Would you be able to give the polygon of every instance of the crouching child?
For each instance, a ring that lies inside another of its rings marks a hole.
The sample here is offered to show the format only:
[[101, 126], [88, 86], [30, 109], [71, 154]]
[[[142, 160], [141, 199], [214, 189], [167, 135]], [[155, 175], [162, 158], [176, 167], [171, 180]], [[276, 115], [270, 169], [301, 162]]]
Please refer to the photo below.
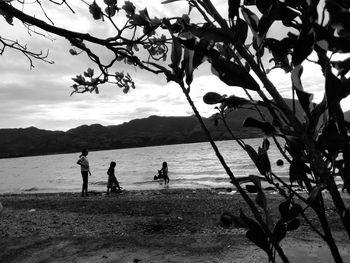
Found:
[[111, 192], [117, 192], [121, 191], [121, 188], [117, 179], [115, 175], [115, 172], [116, 162], [112, 161], [110, 164], [110, 166], [107, 172], [108, 177], [107, 188], [107, 195]]

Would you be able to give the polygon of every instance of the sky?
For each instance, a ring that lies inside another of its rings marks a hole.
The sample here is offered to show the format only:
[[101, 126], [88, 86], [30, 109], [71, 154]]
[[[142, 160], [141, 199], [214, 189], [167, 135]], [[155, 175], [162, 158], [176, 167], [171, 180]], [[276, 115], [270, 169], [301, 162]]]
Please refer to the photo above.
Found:
[[[13, 26], [9, 26], [4, 19], [0, 16], [0, 36], [19, 40], [22, 43], [26, 43], [29, 49], [37, 51], [49, 51], [48, 59], [52, 60], [55, 64], [49, 64], [33, 59], [34, 69], [30, 69], [30, 64], [27, 58], [18, 52], [8, 49], [0, 57], [0, 128], [23, 128], [34, 126], [41, 129], [65, 131], [78, 126], [88, 124], [116, 125], [134, 119], [145, 118], [151, 115], [168, 116], [191, 116], [193, 112], [180, 88], [175, 83], [167, 83], [164, 76], [158, 76], [136, 68], [127, 68], [122, 64], [116, 65], [116, 70], [128, 72], [132, 75], [137, 88], [126, 95], [116, 86], [106, 85], [100, 89], [100, 94], [93, 94], [87, 93], [70, 96], [72, 82], [71, 78], [82, 73], [89, 67], [95, 67], [85, 56], [73, 56], [69, 55], [70, 44], [66, 40], [59, 37], [53, 36], [54, 40], [34, 35], [29, 35], [20, 22], [15, 20]], [[88, 6], [78, 5], [78, 1], [70, 1], [77, 14], [71, 14], [67, 8], [47, 6], [45, 8], [49, 17], [54, 21], [56, 26], [61, 26], [74, 31], [80, 31], [93, 34], [102, 35], [110, 32], [105, 23], [93, 20], [88, 12]], [[208, 63], [204, 63], [194, 73], [194, 80], [191, 86], [191, 95], [200, 113], [206, 117], [216, 113], [213, 106], [204, 104], [202, 98], [205, 93], [211, 91], [229, 95], [244, 96], [244, 91], [238, 87], [228, 87], [211, 73]], [[134, 4], [140, 10], [146, 6], [151, 17], [180, 16], [187, 12], [186, 1], [163, 5], [158, 1], [134, 0]], [[323, 94], [323, 78], [319, 68], [313, 63], [305, 63], [302, 79], [305, 90], [309, 92], [315, 93], [315, 102], [321, 101]], [[290, 76], [279, 69], [273, 71], [268, 75], [284, 97], [291, 97], [291, 89]], [[42, 13], [30, 5], [23, 10], [29, 13], [33, 12], [37, 18], [45, 19]], [[216, 1], [216, 8], [226, 10], [227, 1]], [[345, 100], [343, 104], [345, 111], [350, 109], [347, 105], [349, 101]], [[270, 34], [281, 34], [278, 30]]]

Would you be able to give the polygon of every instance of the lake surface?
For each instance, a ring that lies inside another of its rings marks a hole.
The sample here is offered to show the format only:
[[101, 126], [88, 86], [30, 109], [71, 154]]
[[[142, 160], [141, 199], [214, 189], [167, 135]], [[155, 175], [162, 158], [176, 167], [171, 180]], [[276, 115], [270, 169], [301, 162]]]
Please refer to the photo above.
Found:
[[[122, 187], [129, 190], [161, 189], [165, 187], [162, 183], [153, 180], [163, 161], [167, 161], [169, 170], [170, 183], [168, 188], [207, 188], [232, 187], [228, 177], [217, 158], [209, 143], [196, 143], [136, 148], [89, 152], [88, 158], [90, 163], [92, 175], [89, 179], [89, 191], [106, 191], [107, 170], [111, 161], [117, 161], [116, 175]], [[72, 153], [70, 154], [63, 154], [5, 159], [0, 159], [0, 193], [43, 192], [81, 192], [82, 181], [79, 167], [76, 163], [81, 153]], [[246, 152], [234, 141], [219, 141], [217, 145], [229, 166], [236, 176], [246, 176], [250, 174], [259, 174]], [[275, 161], [282, 157], [271, 140], [269, 155], [273, 171], [283, 178], [287, 178], [288, 170], [288, 164], [278, 168]], [[257, 149], [263, 139], [251, 139], [244, 141]]]

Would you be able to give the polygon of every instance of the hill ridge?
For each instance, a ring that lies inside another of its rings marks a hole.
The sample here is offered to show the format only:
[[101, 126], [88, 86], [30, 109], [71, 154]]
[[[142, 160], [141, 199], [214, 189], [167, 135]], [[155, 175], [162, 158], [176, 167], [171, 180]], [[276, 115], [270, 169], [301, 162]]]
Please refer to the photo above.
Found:
[[[0, 129], [0, 158], [66, 153], [79, 152], [84, 148], [88, 148], [91, 151], [163, 145], [200, 142], [207, 141], [207, 138], [195, 116], [175, 116], [165, 117], [152, 115], [146, 118], [134, 119], [119, 125], [104, 126], [98, 123], [90, 125], [82, 125], [65, 131], [53, 131], [41, 129], [32, 126], [27, 128]], [[248, 117], [252, 117], [259, 118], [258, 114], [254, 111], [246, 109], [240, 109], [230, 113], [227, 122], [237, 138], [254, 138], [263, 136], [262, 131], [255, 129], [242, 127], [243, 121]], [[233, 139], [221, 122], [216, 127], [214, 123], [214, 115], [208, 118], [202, 118], [212, 135], [214, 140], [224, 140]], [[302, 111], [298, 105], [297, 110], [297, 116], [302, 117]], [[345, 113], [346, 119], [350, 120], [350, 111]], [[291, 99], [286, 101], [291, 104]], [[263, 113], [268, 115], [267, 111]]]

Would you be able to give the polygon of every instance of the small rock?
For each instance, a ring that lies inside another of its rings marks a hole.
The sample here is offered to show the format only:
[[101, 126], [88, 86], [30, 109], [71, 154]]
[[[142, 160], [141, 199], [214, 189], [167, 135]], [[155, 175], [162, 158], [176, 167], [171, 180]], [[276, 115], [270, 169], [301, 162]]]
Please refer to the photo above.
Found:
[[233, 223], [233, 216], [232, 214], [228, 212], [225, 212], [221, 215], [220, 220], [221, 226], [226, 227], [231, 226]]
[[250, 193], [257, 193], [258, 192], [258, 188], [254, 185], [247, 184], [246, 186], [246, 190]]

